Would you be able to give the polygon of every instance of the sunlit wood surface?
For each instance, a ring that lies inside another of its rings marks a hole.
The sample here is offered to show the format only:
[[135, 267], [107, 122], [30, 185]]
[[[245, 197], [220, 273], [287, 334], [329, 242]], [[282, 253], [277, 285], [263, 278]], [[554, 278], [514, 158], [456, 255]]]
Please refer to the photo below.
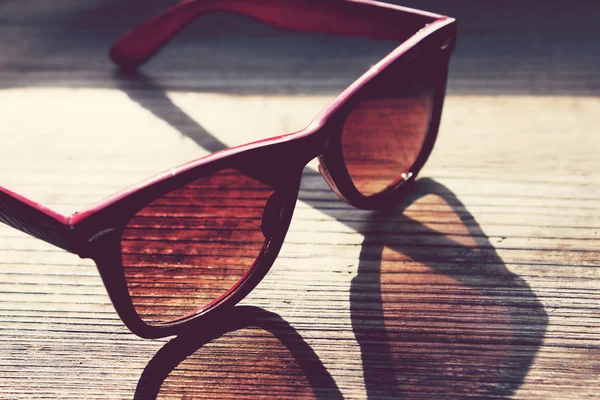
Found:
[[[130, 333], [116, 316], [93, 264], [7, 227], [0, 225], [0, 398], [70, 398], [74, 399], [169, 398], [510, 398], [557, 399], [600, 398], [600, 75], [597, 68], [598, 8], [591, 2], [566, 13], [556, 0], [525, 10], [515, 1], [501, 3], [507, 10], [478, 5], [477, 17], [470, 1], [445, 2], [431, 0], [412, 4], [464, 18], [462, 40], [455, 57], [439, 141], [412, 194], [386, 213], [357, 211], [336, 198], [311, 163], [305, 171], [296, 212], [283, 251], [264, 282], [221, 325], [162, 340], [143, 340]], [[363, 40], [282, 35], [240, 18], [213, 17], [192, 27], [137, 76], [118, 75], [105, 56], [110, 43], [129, 27], [169, 5], [168, 1], [133, 2], [63, 0], [50, 3], [3, 2], [0, 7], [0, 184], [65, 213], [76, 211], [155, 173], [228, 146], [301, 129], [348, 83], [392, 47]], [[497, 17], [486, 26], [480, 16]]]

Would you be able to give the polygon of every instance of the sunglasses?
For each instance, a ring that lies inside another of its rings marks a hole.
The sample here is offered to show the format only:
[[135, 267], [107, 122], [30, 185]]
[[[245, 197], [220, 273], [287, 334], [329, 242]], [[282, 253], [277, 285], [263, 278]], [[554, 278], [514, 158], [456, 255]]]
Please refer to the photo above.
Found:
[[265, 276], [274, 262], [286, 236], [298, 196], [302, 172], [307, 163], [318, 157], [320, 172], [333, 190], [346, 202], [360, 209], [378, 209], [393, 203], [406, 192], [432, 151], [439, 125], [445, 92], [449, 59], [456, 40], [456, 24], [453, 18], [368, 0], [261, 0], [185, 0], [173, 8], [133, 29], [114, 44], [110, 52], [111, 59], [123, 70], [134, 70], [145, 62], [187, 24], [203, 14], [220, 11], [242, 14], [275, 28], [324, 34], [343, 35], [395, 41], [401, 44], [348, 87], [302, 131], [225, 150], [185, 164], [126, 189], [83, 211], [68, 216], [57, 213], [18, 194], [0, 187], [0, 221], [24, 232], [82, 257], [94, 260], [118, 315], [131, 331], [141, 337], [156, 338], [177, 334], [194, 323], [205, 323], [242, 300]]

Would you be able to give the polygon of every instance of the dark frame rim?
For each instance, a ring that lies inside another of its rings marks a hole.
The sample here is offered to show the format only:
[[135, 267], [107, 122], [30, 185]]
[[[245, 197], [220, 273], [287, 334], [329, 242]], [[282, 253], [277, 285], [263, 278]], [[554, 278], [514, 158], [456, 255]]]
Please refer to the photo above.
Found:
[[[356, 11], [371, 10], [378, 16], [368, 25], [379, 30], [378, 20], [386, 23], [384, 31], [366, 31], [354, 32], [356, 26], [337, 23], [335, 32], [329, 31], [329, 26], [315, 25], [312, 20], [299, 21], [309, 25], [296, 26], [297, 19], [289, 19], [290, 27], [306, 31], [325, 29], [325, 33], [356, 34], [375, 38], [396, 40], [399, 28], [404, 38], [407, 27], [397, 25], [399, 21], [405, 21], [417, 31], [354, 82], [326, 107], [307, 128], [295, 133], [267, 139], [219, 152], [172, 169], [119, 192], [74, 215], [63, 215], [10, 190], [0, 187], [0, 221], [21, 231], [95, 262], [117, 312], [133, 333], [143, 337], [157, 337], [173, 335], [194, 322], [208, 321], [212, 315], [218, 315], [218, 311], [238, 302], [258, 283], [272, 264], [284, 238], [284, 228], [273, 242], [279, 245], [268, 247], [257, 271], [217, 307], [171, 326], [149, 326], [142, 323], [130, 304], [129, 292], [124, 289], [123, 270], [120, 259], [120, 232], [139, 207], [143, 206], [165, 193], [200, 177], [229, 167], [257, 174], [287, 195], [287, 218], [291, 219], [303, 168], [311, 159], [331, 157], [332, 146], [342, 133], [339, 124], [357, 92], [392, 64], [401, 63], [426, 48], [448, 49], [448, 56], [454, 47], [456, 24], [454, 19], [368, 0], [346, 0], [326, 3], [336, 9], [339, 5], [349, 19], [340, 18], [343, 22], [364, 20]], [[325, 161], [320, 166], [323, 175], [342, 199], [358, 207], [374, 208], [385, 204], [353, 195], [350, 186], [335, 169], [337, 164]], [[415, 171], [421, 167], [431, 151], [439, 123], [438, 117], [415, 165]], [[193, 18], [195, 13], [188, 13], [187, 4], [201, 4], [185, 1], [173, 12]], [[261, 12], [276, 11], [278, 3], [273, 0]], [[397, 195], [403, 192], [406, 185], [402, 184], [390, 191]], [[305, 0], [288, 0], [303, 10]], [[240, 6], [248, 5], [242, 0], [230, 0]], [[269, 14], [279, 19], [279, 13]], [[254, 8], [240, 10], [251, 12]], [[134, 31], [144, 33], [141, 28]]]
[[[377, 195], [367, 197], [360, 194], [353, 184], [343, 161], [340, 148], [334, 143], [341, 142], [342, 127], [356, 97], [351, 95], [335, 110], [322, 126], [282, 141], [270, 140], [236, 149], [225, 150], [220, 156], [186, 170], [165, 179], [161, 179], [123, 197], [85, 218], [74, 226], [75, 236], [88, 238], [88, 244], [80, 243], [80, 255], [92, 258], [96, 263], [115, 309], [127, 327], [136, 335], [146, 338], [157, 338], [176, 334], [192, 325], [206, 323], [221, 312], [234, 306], [251, 292], [270, 270], [283, 244], [295, 207], [303, 168], [312, 158], [319, 157], [320, 168], [327, 182], [342, 199], [356, 207], [370, 209], [379, 208], [405, 192], [431, 153], [438, 131], [444, 99], [449, 57], [453, 49], [456, 33], [454, 20], [435, 30], [389, 62], [385, 68], [405, 63], [422, 52], [430, 50], [448, 52], [439, 71], [440, 76], [436, 83], [434, 104], [430, 126], [421, 150], [411, 170], [413, 174], [410, 178]], [[209, 175], [227, 168], [234, 168], [243, 172], [251, 170], [273, 186], [276, 191], [282, 194], [284, 201], [282, 222], [276, 234], [264, 248], [250, 273], [229, 292], [214, 304], [194, 314], [168, 323], [151, 325], [143, 321], [134, 309], [127, 287], [121, 260], [120, 240], [122, 228], [137, 211], [160, 196], [200, 177]], [[449, 39], [453, 40], [451, 46], [442, 49]], [[270, 160], [268, 165], [260, 165], [265, 160]]]
[[438, 68], [434, 91], [433, 105], [428, 129], [420, 151], [415, 161], [409, 169], [411, 175], [403, 180], [398, 180], [383, 190], [373, 195], [365, 196], [356, 188], [348, 171], [344, 160], [341, 140], [345, 121], [348, 116], [353, 109], [353, 100], [360, 98], [360, 92], [356, 93], [356, 97], [349, 100], [342, 108], [334, 120], [335, 128], [338, 132], [335, 137], [335, 141], [331, 149], [319, 157], [319, 168], [330, 187], [344, 200], [351, 205], [358, 208], [372, 210], [381, 208], [391, 203], [408, 190], [432, 152], [439, 130], [445, 97], [449, 62], [451, 54], [454, 48], [457, 34], [455, 23], [446, 26], [428, 36], [388, 66], [393, 66], [401, 68], [415, 58], [426, 52], [434, 52], [440, 55], [441, 64]]

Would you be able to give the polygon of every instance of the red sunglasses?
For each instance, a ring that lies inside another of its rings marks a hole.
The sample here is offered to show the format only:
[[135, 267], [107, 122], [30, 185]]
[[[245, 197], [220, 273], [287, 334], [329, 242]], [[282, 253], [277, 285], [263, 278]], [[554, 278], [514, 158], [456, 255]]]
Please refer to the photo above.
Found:
[[203, 323], [239, 302], [260, 282], [272, 265], [281, 247], [293, 214], [303, 169], [310, 160], [318, 157], [320, 170], [326, 181], [341, 198], [357, 208], [376, 209], [391, 203], [406, 190], [430, 154], [438, 131], [445, 92], [449, 59], [456, 40], [456, 23], [452, 18], [368, 0], [260, 0], [185, 0], [161, 15], [135, 28], [116, 42], [110, 53], [112, 60], [124, 70], [132, 70], [141, 65], [187, 24], [203, 14], [219, 11], [229, 11], [249, 16], [267, 25], [282, 29], [390, 40], [402, 43], [346, 89], [302, 131], [225, 150], [180, 166], [118, 193], [84, 211], [66, 217], [0, 186], [0, 221], [24, 232], [95, 262], [117, 312], [127, 327], [140, 337], [153, 338], [177, 334], [192, 323]]

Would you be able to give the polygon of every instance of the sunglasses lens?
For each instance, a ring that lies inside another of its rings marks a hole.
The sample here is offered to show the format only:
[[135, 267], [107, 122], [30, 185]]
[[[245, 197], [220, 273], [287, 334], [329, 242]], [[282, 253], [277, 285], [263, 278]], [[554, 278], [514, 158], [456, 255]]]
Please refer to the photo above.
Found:
[[252, 269], [266, 242], [265, 237], [274, 232], [282, 206], [271, 187], [233, 169], [227, 169], [210, 176], [199, 179], [169, 193], [146, 206], [131, 219], [125, 228], [122, 239], [122, 261], [129, 292], [136, 311], [147, 324], [154, 325], [170, 322], [191, 315], [216, 302], [238, 286]]
[[422, 54], [399, 68], [389, 67], [362, 89], [355, 107], [350, 113], [344, 124], [342, 138], [342, 150], [348, 172], [357, 190], [365, 196], [371, 196], [379, 193], [398, 182], [404, 174], [408, 174], [421, 151], [431, 122], [435, 85], [431, 77], [436, 76], [426, 54]]

